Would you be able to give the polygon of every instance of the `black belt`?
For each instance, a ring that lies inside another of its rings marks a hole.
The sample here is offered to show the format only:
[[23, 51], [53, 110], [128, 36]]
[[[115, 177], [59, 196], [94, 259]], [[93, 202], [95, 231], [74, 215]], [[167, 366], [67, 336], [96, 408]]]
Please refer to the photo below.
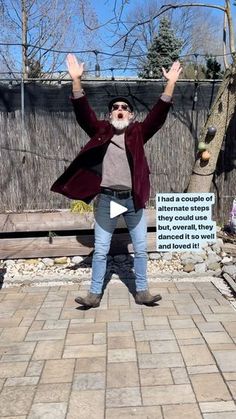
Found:
[[101, 189], [101, 193], [104, 194], [108, 195], [113, 196], [119, 199], [126, 199], [131, 197], [132, 195], [132, 191], [130, 190], [125, 191], [115, 190], [107, 188], [102, 187]]

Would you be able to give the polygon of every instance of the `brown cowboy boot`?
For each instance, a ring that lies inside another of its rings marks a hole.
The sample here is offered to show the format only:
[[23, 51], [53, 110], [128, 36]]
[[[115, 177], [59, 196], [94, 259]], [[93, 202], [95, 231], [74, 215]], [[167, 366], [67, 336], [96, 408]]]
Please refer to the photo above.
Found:
[[152, 305], [156, 302], [162, 299], [161, 295], [159, 294], [155, 295], [151, 295], [148, 290], [143, 290], [145, 291], [137, 291], [136, 295], [135, 296], [135, 300], [136, 304]]
[[88, 308], [97, 307], [100, 305], [101, 297], [102, 299], [102, 294], [97, 294], [89, 292], [88, 293], [86, 297], [81, 297], [79, 296], [75, 298], [75, 302], [82, 305], [83, 306]]

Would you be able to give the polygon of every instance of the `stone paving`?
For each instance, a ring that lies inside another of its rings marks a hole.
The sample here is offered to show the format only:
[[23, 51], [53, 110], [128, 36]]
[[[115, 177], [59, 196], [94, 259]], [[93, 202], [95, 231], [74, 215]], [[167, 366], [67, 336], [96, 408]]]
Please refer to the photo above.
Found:
[[[235, 397], [236, 393], [236, 311], [210, 282], [193, 283], [183, 282], [164, 282], [149, 284], [152, 292], [161, 292], [163, 299], [159, 304], [153, 307], [137, 306], [125, 284], [108, 283], [100, 308], [85, 310], [77, 307], [74, 300], [80, 286], [9, 288], [0, 290], [0, 418], [17, 419], [105, 419], [131, 418], [154, 419], [232, 419], [236, 417]], [[87, 294], [84, 285], [79, 294]]]

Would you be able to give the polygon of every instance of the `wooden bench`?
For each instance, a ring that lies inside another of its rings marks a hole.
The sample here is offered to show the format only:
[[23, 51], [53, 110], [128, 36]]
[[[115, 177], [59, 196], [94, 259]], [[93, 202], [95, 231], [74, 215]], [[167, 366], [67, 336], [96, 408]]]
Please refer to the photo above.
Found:
[[[94, 245], [94, 216], [92, 212], [80, 213], [73, 213], [68, 210], [63, 210], [52, 212], [38, 212], [8, 213], [0, 214], [0, 229], [1, 233], [0, 246], [0, 259], [34, 258], [43, 257], [72, 256], [77, 255], [85, 256], [92, 253]], [[110, 254], [132, 253], [133, 251], [131, 240], [123, 218], [124, 217], [120, 217], [112, 239]], [[148, 252], [156, 251], [155, 234], [155, 209], [147, 209], [146, 212], [148, 227], [148, 235], [147, 240]]]

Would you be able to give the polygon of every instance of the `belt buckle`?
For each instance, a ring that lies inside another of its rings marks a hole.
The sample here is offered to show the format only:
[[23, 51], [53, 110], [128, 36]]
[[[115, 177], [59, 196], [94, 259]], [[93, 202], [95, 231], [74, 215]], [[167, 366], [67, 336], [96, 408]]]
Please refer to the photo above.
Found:
[[126, 199], [130, 197], [130, 191], [122, 191], [118, 192], [118, 198], [120, 195], [120, 199]]

